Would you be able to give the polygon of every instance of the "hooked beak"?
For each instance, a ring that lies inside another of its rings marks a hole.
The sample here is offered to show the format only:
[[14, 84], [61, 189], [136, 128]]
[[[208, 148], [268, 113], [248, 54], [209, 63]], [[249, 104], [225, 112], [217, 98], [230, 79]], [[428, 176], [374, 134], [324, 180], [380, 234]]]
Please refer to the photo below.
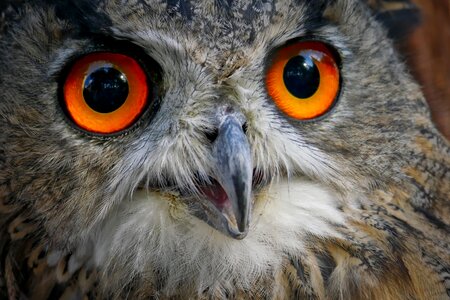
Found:
[[249, 221], [252, 203], [252, 183], [253, 171], [250, 147], [246, 136], [242, 127], [242, 124], [234, 114], [226, 114], [222, 119], [218, 131], [218, 135], [213, 144], [213, 148], [212, 152], [214, 159], [215, 168], [213, 172], [214, 182], [207, 186], [198, 187], [207, 200], [206, 203], [207, 209], [203, 211], [197, 211], [196, 215], [221, 232], [235, 239], [243, 239], [247, 235], [249, 226]]
[[218, 136], [213, 147], [213, 155], [216, 159], [215, 163], [216, 169], [214, 175], [228, 197], [228, 200], [223, 207], [221, 212], [227, 221], [228, 232], [232, 237], [240, 239], [244, 238], [248, 232], [250, 214], [252, 202], [251, 191], [252, 193], [252, 162], [250, 148], [247, 138], [239, 121], [234, 115], [226, 115], [219, 127]]

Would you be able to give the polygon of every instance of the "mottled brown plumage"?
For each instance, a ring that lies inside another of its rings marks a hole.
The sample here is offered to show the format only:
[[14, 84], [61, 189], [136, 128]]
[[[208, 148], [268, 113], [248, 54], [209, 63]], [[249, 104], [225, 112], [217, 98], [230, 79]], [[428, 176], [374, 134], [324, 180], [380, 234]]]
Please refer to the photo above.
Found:
[[[0, 48], [0, 298], [19, 299], [155, 299], [448, 299], [450, 295], [450, 201], [450, 147], [431, 122], [425, 99], [396, 54], [386, 32], [367, 5], [355, 0], [317, 1], [128, 1], [68, 1], [63, 4], [37, 0], [25, 4], [19, 0], [1, 4]], [[82, 54], [102, 46], [139, 49], [159, 63], [165, 75], [159, 109], [153, 114], [144, 114], [139, 122], [124, 134], [112, 137], [85, 134], [65, 118], [59, 103], [61, 81], [68, 64]], [[253, 208], [248, 237], [236, 241], [201, 221], [192, 196], [195, 176], [210, 175], [217, 114], [223, 106], [236, 111], [243, 120], [254, 167]], [[342, 82], [338, 101], [332, 112], [313, 122], [299, 122], [284, 115], [273, 105], [264, 88], [265, 70], [274, 49], [298, 38], [322, 40], [334, 47], [340, 58]], [[396, 6], [393, 1], [374, 1], [375, 8]]]

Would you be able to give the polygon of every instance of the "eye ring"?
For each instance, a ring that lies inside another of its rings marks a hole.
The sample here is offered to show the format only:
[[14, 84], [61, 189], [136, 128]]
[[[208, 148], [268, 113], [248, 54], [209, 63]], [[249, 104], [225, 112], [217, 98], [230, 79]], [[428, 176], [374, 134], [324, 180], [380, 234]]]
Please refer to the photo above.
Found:
[[153, 77], [153, 69], [148, 77], [148, 71], [134, 58], [125, 54], [103, 51], [99, 51], [86, 54], [78, 59], [72, 64], [62, 85], [62, 102], [63, 109], [74, 124], [84, 131], [95, 134], [108, 135], [119, 133], [132, 126], [143, 114], [156, 95], [156, 83]]
[[298, 120], [310, 120], [318, 118], [328, 112], [334, 105], [338, 96], [340, 87], [340, 72], [337, 61], [334, 54], [326, 44], [316, 41], [299, 41], [285, 46], [277, 50], [267, 71], [265, 81], [268, 94], [280, 110], [287, 115]]

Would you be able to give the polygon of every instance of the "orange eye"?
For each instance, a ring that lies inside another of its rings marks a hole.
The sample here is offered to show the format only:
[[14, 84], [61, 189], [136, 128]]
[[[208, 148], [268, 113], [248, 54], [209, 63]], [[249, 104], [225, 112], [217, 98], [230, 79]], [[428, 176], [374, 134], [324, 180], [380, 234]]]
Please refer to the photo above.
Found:
[[109, 134], [123, 130], [132, 125], [143, 112], [147, 105], [149, 90], [147, 76], [136, 60], [126, 55], [106, 52], [99, 52], [85, 55], [73, 65], [66, 79], [63, 90], [65, 109], [73, 121], [81, 128], [94, 133]]
[[274, 61], [268, 70], [266, 77], [266, 85], [269, 94], [279, 109], [289, 116], [296, 119], [303, 120], [309, 120], [320, 116], [327, 112], [333, 105], [339, 91], [340, 79], [339, 69], [333, 55], [327, 46], [323, 43], [309, 41], [311, 42], [298, 42], [294, 44], [286, 46], [278, 51], [275, 55]]

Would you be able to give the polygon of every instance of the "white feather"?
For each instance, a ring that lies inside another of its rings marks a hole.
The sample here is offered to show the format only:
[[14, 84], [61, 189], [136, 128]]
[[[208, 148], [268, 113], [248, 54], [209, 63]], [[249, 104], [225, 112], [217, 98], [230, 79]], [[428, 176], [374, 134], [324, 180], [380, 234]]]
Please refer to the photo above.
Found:
[[303, 238], [308, 234], [312, 234], [325, 237], [338, 236], [332, 225], [345, 223], [344, 215], [337, 209], [340, 203], [339, 198], [323, 186], [299, 179], [295, 181], [274, 184], [255, 196], [255, 203], [250, 231], [244, 240], [235, 240], [224, 235], [188, 213], [178, 204], [174, 205], [174, 195], [164, 195], [158, 192], [137, 191], [134, 195], [132, 201], [123, 202], [108, 218], [104, 224], [93, 237], [94, 243], [94, 257], [92, 263], [106, 270], [112, 270], [116, 267], [127, 270], [132, 278], [133, 274], [142, 276], [148, 280], [154, 280], [153, 275], [156, 271], [167, 276], [165, 291], [168, 295], [174, 290], [187, 284], [194, 286], [199, 293], [207, 287], [224, 288], [231, 284], [248, 289], [259, 278], [278, 269], [285, 255], [299, 256], [304, 250]]

